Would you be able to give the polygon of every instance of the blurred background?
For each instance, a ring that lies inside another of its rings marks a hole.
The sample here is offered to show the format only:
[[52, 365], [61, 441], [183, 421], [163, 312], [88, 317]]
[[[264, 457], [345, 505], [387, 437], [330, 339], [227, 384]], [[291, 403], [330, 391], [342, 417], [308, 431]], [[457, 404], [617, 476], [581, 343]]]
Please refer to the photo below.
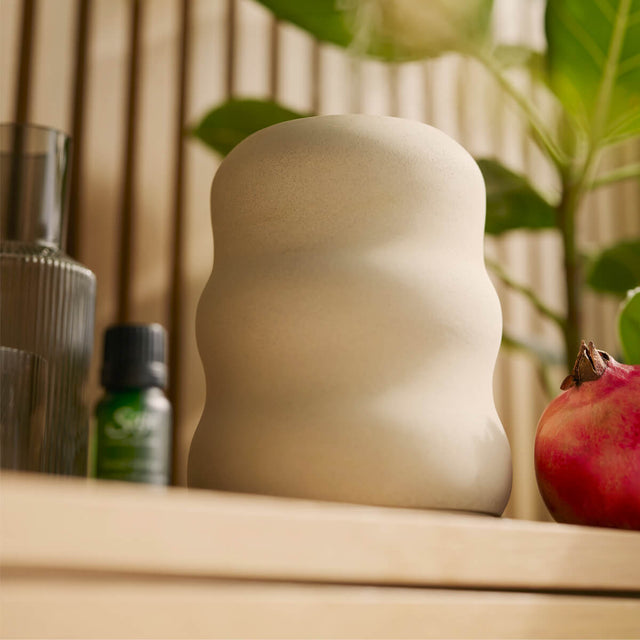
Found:
[[[528, 137], [521, 121], [492, 79], [477, 62], [450, 54], [435, 60], [398, 64], [361, 60], [332, 45], [318, 43], [296, 27], [277, 21], [266, 9], [251, 0], [0, 0], [0, 120], [36, 123], [70, 132], [75, 139], [67, 252], [92, 269], [98, 280], [95, 351], [91, 385], [92, 403], [99, 394], [98, 372], [104, 327], [116, 321], [161, 322], [170, 332], [170, 392], [176, 415], [174, 468], [176, 483], [185, 483], [188, 448], [204, 402], [205, 383], [195, 341], [194, 323], [198, 299], [213, 265], [213, 247], [209, 216], [209, 185], [221, 159], [186, 132], [210, 109], [230, 97], [269, 98], [301, 112], [389, 114], [424, 121], [445, 131], [475, 155], [494, 157], [534, 178], [541, 190], [557, 188], [552, 170]], [[534, 364], [527, 354], [502, 348], [494, 378], [498, 410], [510, 440], [514, 459], [514, 486], [506, 516], [527, 519], [549, 518], [538, 495], [533, 467], [533, 439], [538, 419], [546, 403]], [[535, 288], [546, 305], [562, 310], [564, 297], [560, 237], [552, 231], [514, 232], [486, 239], [486, 255], [506, 266], [513, 277]], [[625, 237], [640, 237], [640, 186], [634, 179], [590, 193], [579, 221], [578, 235], [583, 246], [606, 246]], [[543, 0], [495, 0], [493, 28], [500, 42], [544, 48]], [[560, 349], [562, 336], [548, 323], [544, 323], [518, 292], [496, 280], [508, 331]], [[585, 336], [603, 349], [617, 354], [615, 319], [619, 298], [585, 293]], [[615, 150], [625, 163], [640, 158], [638, 139]], [[538, 90], [516, 72], [512, 79], [525, 93]], [[551, 375], [556, 389], [567, 371], [559, 364]]]

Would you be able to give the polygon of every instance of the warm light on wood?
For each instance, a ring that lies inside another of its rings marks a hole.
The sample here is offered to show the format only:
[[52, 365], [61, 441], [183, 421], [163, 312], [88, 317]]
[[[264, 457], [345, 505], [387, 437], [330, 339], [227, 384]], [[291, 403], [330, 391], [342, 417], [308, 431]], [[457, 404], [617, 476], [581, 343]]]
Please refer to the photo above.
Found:
[[3, 586], [0, 601], [1, 637], [230, 637], [449, 638], [545, 638], [636, 637], [640, 615], [640, 533], [413, 510], [368, 507], [193, 490], [154, 488], [3, 473], [0, 479], [0, 562]]

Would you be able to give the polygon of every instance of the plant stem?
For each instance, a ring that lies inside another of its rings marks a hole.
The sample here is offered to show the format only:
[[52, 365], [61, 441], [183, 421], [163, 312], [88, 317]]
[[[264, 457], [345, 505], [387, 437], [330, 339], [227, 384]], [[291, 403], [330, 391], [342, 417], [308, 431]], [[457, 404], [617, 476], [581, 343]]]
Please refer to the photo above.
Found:
[[557, 208], [557, 219], [562, 238], [563, 247], [566, 291], [566, 324], [564, 330], [565, 351], [567, 367], [569, 371], [573, 369], [574, 354], [578, 353], [578, 349], [583, 337], [582, 306], [582, 289], [584, 281], [582, 271], [582, 260], [576, 244], [576, 217], [584, 196], [593, 180], [593, 176], [599, 157], [599, 149], [591, 142], [583, 162], [573, 172], [569, 171], [561, 173], [562, 187], [562, 193], [560, 202]]
[[476, 58], [492, 75], [501, 88], [509, 95], [522, 112], [530, 126], [535, 141], [543, 152], [547, 155], [559, 171], [565, 170], [569, 165], [570, 161], [553, 139], [551, 134], [532, 102], [524, 95], [507, 79], [491, 54], [482, 49], [473, 53]]
[[486, 258], [485, 262], [488, 268], [506, 285], [526, 297], [532, 304], [539, 313], [556, 324], [563, 332], [565, 329], [566, 319], [542, 302], [533, 289], [517, 281], [510, 276], [501, 265], [496, 262]]
[[591, 182], [588, 187], [590, 190], [616, 182], [638, 177], [640, 176], [640, 163], [635, 163], [611, 170], [611, 171], [600, 176]]
[[572, 369], [574, 359], [582, 336], [581, 297], [581, 284], [580, 263], [576, 245], [575, 217], [577, 206], [577, 189], [563, 180], [562, 197], [557, 210], [559, 227], [561, 234], [564, 260], [566, 319], [563, 329], [566, 363], [568, 371]]

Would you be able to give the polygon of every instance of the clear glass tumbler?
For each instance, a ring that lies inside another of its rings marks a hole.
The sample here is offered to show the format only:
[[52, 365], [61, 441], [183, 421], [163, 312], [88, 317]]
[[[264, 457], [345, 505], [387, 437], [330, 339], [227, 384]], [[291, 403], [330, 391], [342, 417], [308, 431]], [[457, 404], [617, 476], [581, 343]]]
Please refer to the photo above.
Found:
[[0, 468], [4, 469], [39, 472], [43, 470], [42, 459], [46, 412], [47, 370], [47, 361], [35, 354], [16, 349], [0, 347]]
[[87, 385], [93, 342], [96, 282], [93, 272], [64, 254], [66, 230], [70, 138], [61, 132], [31, 125], [3, 124], [0, 128], [0, 345], [34, 353], [47, 360], [48, 372], [46, 424], [42, 448], [42, 467], [45, 472], [73, 475], [86, 475], [89, 412]]

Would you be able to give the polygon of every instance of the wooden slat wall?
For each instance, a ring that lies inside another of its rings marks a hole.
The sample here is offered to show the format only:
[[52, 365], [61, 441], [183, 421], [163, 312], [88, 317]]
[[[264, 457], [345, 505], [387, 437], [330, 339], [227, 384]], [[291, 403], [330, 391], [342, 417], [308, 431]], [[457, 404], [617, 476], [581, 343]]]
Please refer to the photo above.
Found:
[[[181, 132], [211, 106], [231, 95], [272, 97], [295, 109], [324, 113], [359, 112], [397, 115], [427, 121], [455, 137], [475, 155], [495, 155], [516, 169], [527, 170], [544, 190], [554, 188], [553, 176], [535, 148], [526, 139], [524, 127], [477, 64], [450, 56], [434, 61], [397, 66], [354, 60], [333, 46], [321, 46], [292, 26], [277, 23], [265, 9], [249, 0], [0, 0], [1, 34], [0, 120], [27, 120], [73, 132], [76, 146], [69, 251], [95, 271], [98, 281], [96, 344], [92, 381], [94, 399], [99, 394], [98, 375], [103, 329], [114, 321], [162, 322], [171, 333], [171, 394], [176, 410], [175, 479], [184, 484], [188, 447], [204, 401], [204, 378], [196, 347], [194, 329], [197, 300], [210, 272], [213, 255], [209, 218], [209, 186], [219, 160]], [[547, 518], [537, 492], [532, 465], [533, 433], [544, 404], [531, 363], [523, 356], [501, 353], [494, 381], [499, 411], [509, 435], [514, 453], [514, 489], [508, 513], [516, 518]], [[514, 233], [507, 238], [487, 241], [487, 253], [505, 262], [514, 275], [539, 287], [547, 304], [562, 307], [560, 244], [550, 232], [530, 236]], [[630, 183], [600, 190], [588, 201], [580, 232], [585, 242], [602, 245], [625, 236], [640, 234], [640, 186]], [[540, 44], [542, 1], [520, 2], [496, 0], [496, 30], [505, 41]], [[520, 334], [535, 335], [559, 346], [559, 336], [536, 317], [522, 299], [498, 284], [506, 326]], [[617, 352], [613, 322], [617, 302], [587, 295], [588, 335], [609, 351]], [[640, 156], [638, 145], [621, 150], [628, 160]]]

